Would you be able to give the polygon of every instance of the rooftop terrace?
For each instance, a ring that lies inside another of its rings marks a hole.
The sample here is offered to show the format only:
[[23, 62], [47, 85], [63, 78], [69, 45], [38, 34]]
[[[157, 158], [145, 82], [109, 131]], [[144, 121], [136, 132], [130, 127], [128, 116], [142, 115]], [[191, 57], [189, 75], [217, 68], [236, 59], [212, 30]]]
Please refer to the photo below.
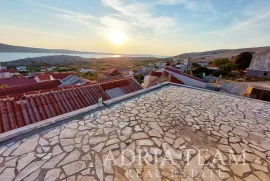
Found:
[[[120, 98], [107, 101], [104, 105], [93, 107], [88, 113], [80, 115], [76, 118], [69, 119], [58, 124], [54, 124], [45, 129], [35, 131], [3, 143], [0, 147], [0, 180], [23, 180], [27, 181], [34, 180], [62, 180], [66, 181], [121, 180], [152, 180], [159, 181], [163, 180], [208, 181], [239, 181], [243, 180], [252, 181], [269, 181], [270, 155], [270, 103], [207, 91], [203, 90], [170, 84], [164, 84], [144, 90], [130, 96], [125, 95], [125, 99]], [[246, 152], [239, 164], [233, 158], [241, 155], [245, 148]], [[173, 160], [165, 155], [169, 150]], [[218, 152], [220, 160], [214, 161]], [[140, 154], [144, 159], [140, 164]], [[108, 159], [115, 158], [115, 160], [108, 161]]]

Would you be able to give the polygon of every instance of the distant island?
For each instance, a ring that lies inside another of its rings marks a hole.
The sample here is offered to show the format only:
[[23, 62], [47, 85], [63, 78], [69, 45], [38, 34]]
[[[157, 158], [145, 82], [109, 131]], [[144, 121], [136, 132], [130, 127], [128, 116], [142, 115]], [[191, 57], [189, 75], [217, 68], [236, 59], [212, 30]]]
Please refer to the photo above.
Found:
[[37, 48], [27, 47], [10, 45], [6, 44], [0, 43], [0, 54], [1, 52], [16, 53], [48, 53], [65, 54], [95, 54], [112, 55], [137, 56], [150, 56], [152, 55], [142, 54], [120, 54], [104, 52], [97, 52], [79, 51], [72, 50], [58, 49], [53, 49]]

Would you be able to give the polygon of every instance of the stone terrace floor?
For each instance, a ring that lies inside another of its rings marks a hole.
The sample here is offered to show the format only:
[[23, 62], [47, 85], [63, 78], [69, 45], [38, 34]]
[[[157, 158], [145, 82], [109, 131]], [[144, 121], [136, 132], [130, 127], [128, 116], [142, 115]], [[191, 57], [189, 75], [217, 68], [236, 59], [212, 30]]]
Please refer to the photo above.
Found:
[[[30, 137], [18, 142], [14, 142], [0, 147], [0, 181], [19, 180], [29, 181], [34, 180], [63, 180], [67, 181], [118, 180], [153, 180], [158, 181], [162, 180], [207, 181], [217, 181], [221, 180], [232, 181], [270, 181], [270, 104], [249, 99], [233, 97], [215, 93], [182, 87], [168, 86], [153, 91], [99, 111], [90, 114], [78, 120], [74, 120], [63, 125]], [[241, 154], [243, 149], [246, 149], [246, 154], [242, 155], [246, 163], [235, 163], [233, 157]], [[115, 157], [115, 164], [109, 161], [103, 164], [110, 150], [112, 151], [109, 158]], [[167, 151], [171, 152], [174, 163], [169, 160], [163, 160]], [[224, 161], [213, 162], [218, 150]], [[138, 156], [141, 152], [145, 159], [140, 165]], [[129, 164], [133, 160], [132, 151], [136, 154], [135, 161]], [[122, 159], [127, 165], [120, 164]], [[123, 154], [123, 150], [131, 150]], [[187, 150], [191, 153], [189, 157]]]

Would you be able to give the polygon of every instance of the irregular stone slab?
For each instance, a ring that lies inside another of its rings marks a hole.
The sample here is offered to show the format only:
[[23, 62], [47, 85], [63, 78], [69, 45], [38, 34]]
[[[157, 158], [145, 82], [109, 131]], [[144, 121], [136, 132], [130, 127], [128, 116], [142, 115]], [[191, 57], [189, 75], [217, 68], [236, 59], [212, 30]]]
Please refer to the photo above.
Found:
[[78, 125], [76, 121], [77, 121], [79, 120], [74, 120], [74, 121], [65, 125], [66, 128], [75, 129], [79, 128], [78, 127]]
[[60, 175], [61, 171], [60, 169], [51, 169], [53, 170], [49, 170], [45, 176], [45, 180], [48, 181], [54, 181], [58, 179]]
[[74, 136], [77, 132], [77, 131], [73, 129], [69, 129], [65, 128], [67, 129], [63, 129], [60, 134], [60, 138], [59, 136], [60, 140], [62, 138], [73, 138]]
[[43, 165], [42, 168], [54, 168], [56, 164], [57, 165], [60, 161], [61, 160], [63, 159], [66, 154], [67, 153], [65, 153], [62, 154], [57, 156], [53, 158]]
[[139, 132], [135, 133], [130, 137], [135, 140], [149, 138], [149, 137], [146, 133], [142, 132]]
[[122, 134], [126, 136], [128, 136], [132, 134], [132, 128], [130, 127], [126, 127], [122, 130]]
[[106, 136], [107, 135], [115, 130], [115, 128], [104, 128], [104, 132]]
[[78, 160], [79, 156], [80, 158], [81, 152], [77, 150], [75, 150], [69, 154], [63, 161], [60, 162], [58, 166], [64, 165], [68, 163], [72, 162], [76, 160]]
[[149, 136], [154, 137], [162, 137], [160, 133], [156, 130], [154, 129], [152, 129], [148, 131]]
[[104, 146], [105, 144], [106, 143], [101, 143], [99, 144], [93, 148], [92, 149], [97, 152], [100, 152]]
[[39, 139], [39, 143], [41, 146], [45, 146], [49, 144], [49, 142], [42, 138]]
[[52, 152], [54, 156], [61, 154], [63, 151], [60, 147], [61, 146], [58, 145], [54, 146], [54, 147]]
[[270, 149], [270, 143], [266, 141], [263, 141], [261, 144], [262, 148], [269, 151]]
[[221, 125], [221, 130], [222, 130], [227, 133], [227, 132], [232, 130], [232, 127], [227, 125]]
[[264, 166], [254, 163], [251, 163], [251, 165], [254, 169], [266, 172], [268, 172], [268, 168]]
[[232, 164], [232, 166], [230, 167], [235, 174], [241, 177], [242, 175], [251, 171], [250, 167], [248, 163], [243, 164], [239, 163], [240, 164]]
[[91, 176], [83, 176], [78, 180], [81, 181], [96, 181], [95, 177]]
[[204, 176], [199, 177], [205, 181], [223, 181], [218, 177], [219, 176], [215, 174], [214, 170], [210, 170], [206, 165], [203, 170], [203, 172]]
[[261, 181], [259, 178], [252, 174], [250, 175], [243, 180], [245, 181]]
[[239, 128], [235, 128], [235, 130], [234, 128], [232, 132], [237, 135], [243, 137], [247, 137], [248, 135], [245, 131]]
[[66, 174], [66, 175], [70, 176], [68, 175], [74, 175], [72, 174], [78, 173], [86, 168], [86, 165], [84, 161], [76, 161], [74, 162], [73, 162], [64, 166], [63, 167], [64, 170]]
[[7, 168], [2, 172], [4, 173], [0, 174], [0, 180], [2, 181], [6, 181], [13, 180], [15, 176], [14, 169], [15, 168]]
[[26, 177], [28, 175], [41, 167], [47, 160], [42, 160], [40, 161], [36, 161], [31, 163], [21, 171], [19, 172], [14, 181], [20, 181]]
[[58, 135], [59, 135], [60, 131], [60, 128], [58, 127], [56, 128], [54, 128], [50, 131], [46, 133], [41, 137], [46, 138], [48, 138], [46, 139], [54, 137]]
[[82, 158], [82, 160], [86, 161], [90, 161], [91, 159], [91, 157], [90, 153], [85, 154]]
[[163, 151], [160, 149], [156, 147], [152, 147], [149, 149], [149, 153], [155, 155], [161, 155]]
[[261, 171], [256, 171], [254, 172], [257, 177], [262, 181], [270, 181], [270, 177], [263, 172]]
[[179, 148], [181, 145], [185, 143], [185, 140], [182, 138], [177, 138], [174, 142], [173, 148], [174, 147], [175, 148]]
[[231, 144], [230, 143], [231, 147], [233, 147], [233, 148], [236, 152], [237, 153], [239, 154], [242, 153], [243, 149], [242, 148], [239, 144], [235, 143], [237, 144]]
[[[143, 171], [142, 175], [143, 181], [161, 181], [161, 172], [160, 174], [159, 169], [158, 167], [154, 165], [149, 165], [151, 166], [145, 166], [143, 167]], [[133, 179], [136, 180], [140, 180], [140, 178], [135, 176], [137, 176], [138, 175], [134, 174], [135, 178]]]
[[152, 140], [148, 139], [142, 139], [140, 140], [136, 140], [136, 144], [138, 145], [145, 146], [153, 146], [154, 144]]
[[115, 139], [111, 139], [107, 141], [106, 146], [108, 146], [119, 142], [121, 141], [117, 138], [113, 138]]
[[24, 178], [24, 181], [36, 181], [41, 171], [41, 169], [39, 169], [35, 171], [28, 176]]
[[197, 154], [197, 155], [190, 160], [191, 161], [187, 163], [184, 168], [184, 173], [192, 177], [194, 177], [198, 176], [200, 172], [201, 172], [204, 165], [205, 159], [203, 156]]
[[127, 122], [119, 122], [119, 127], [122, 128], [123, 128], [129, 125], [131, 123]]
[[34, 136], [34, 137], [28, 139], [19, 146], [12, 154], [13, 155], [22, 155], [26, 153], [34, 151], [34, 150], [38, 144], [38, 140], [39, 138], [38, 136]]
[[89, 144], [96, 144], [107, 140], [109, 138], [107, 137], [90, 137]]
[[75, 143], [73, 139], [60, 139], [60, 143], [62, 147], [63, 145], [63, 147], [68, 145], [75, 144]]
[[160, 134], [164, 134], [162, 129], [158, 124], [157, 122], [148, 122], [148, 126], [151, 128], [156, 129], [158, 131], [159, 131]]
[[104, 175], [103, 172], [103, 168], [101, 159], [97, 156], [99, 155], [95, 155], [95, 166], [96, 174], [99, 179], [99, 180], [103, 180]]
[[35, 153], [33, 152], [31, 152], [27, 154], [22, 158], [18, 161], [18, 163], [17, 168], [19, 172], [21, 170], [32, 161], [35, 159]]

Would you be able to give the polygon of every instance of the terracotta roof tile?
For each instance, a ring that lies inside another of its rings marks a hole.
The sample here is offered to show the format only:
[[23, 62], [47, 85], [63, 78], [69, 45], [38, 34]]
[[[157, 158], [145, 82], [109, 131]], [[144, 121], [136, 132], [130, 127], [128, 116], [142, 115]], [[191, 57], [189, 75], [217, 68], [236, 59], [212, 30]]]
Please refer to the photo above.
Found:
[[37, 83], [35, 79], [34, 78], [18, 77], [12, 77], [10, 78], [6, 78], [0, 79], [0, 86], [5, 84], [9, 86], [7, 87], [10, 87], [22, 85], [26, 85], [33, 84]]
[[26, 85], [22, 85], [10, 87], [4, 89], [0, 89], [0, 95], [3, 96], [9, 95], [12, 94], [20, 94], [34, 91], [45, 90], [56, 88], [60, 85], [61, 85], [61, 82], [58, 80], [54, 80], [52, 81], [40, 82], [38, 83]]
[[0, 70], [0, 73], [3, 72], [18, 73], [19, 71], [15, 69], [14, 69], [7, 69], [3, 70]]
[[[65, 87], [60, 89], [54, 90], [49, 90], [41, 92], [32, 92], [32, 94], [22, 95], [11, 95], [8, 99], [4, 99], [0, 100], [0, 133], [4, 132], [50, 118], [59, 115], [92, 105], [97, 104], [100, 97], [105, 101], [112, 98], [118, 96], [119, 96], [143, 89], [138, 82], [131, 77], [128, 78], [120, 79], [111, 81], [94, 84], [80, 85], [82, 86]], [[114, 94], [113, 97], [109, 96], [107, 92], [112, 90]]]
[[61, 80], [72, 74], [73, 73], [63, 73], [49, 72], [50, 73], [45, 73], [37, 75], [38, 79], [41, 81], [46, 81], [51, 80], [51, 76], [55, 79]]

